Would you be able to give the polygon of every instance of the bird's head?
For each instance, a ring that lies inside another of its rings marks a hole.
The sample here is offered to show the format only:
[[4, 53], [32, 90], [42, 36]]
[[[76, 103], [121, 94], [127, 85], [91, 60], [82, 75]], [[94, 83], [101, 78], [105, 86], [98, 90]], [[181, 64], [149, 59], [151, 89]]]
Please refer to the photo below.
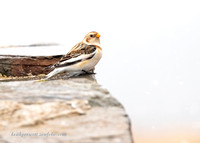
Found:
[[84, 42], [88, 44], [93, 45], [100, 44], [100, 34], [96, 32], [92, 31], [94, 32], [90, 32], [84, 37], [83, 42]]

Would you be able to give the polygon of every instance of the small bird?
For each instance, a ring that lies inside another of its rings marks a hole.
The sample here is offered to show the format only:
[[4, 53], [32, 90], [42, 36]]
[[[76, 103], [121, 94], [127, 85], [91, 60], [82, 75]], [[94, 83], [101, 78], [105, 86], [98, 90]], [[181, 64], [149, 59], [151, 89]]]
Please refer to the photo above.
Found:
[[100, 34], [96, 32], [92, 31], [94, 32], [89, 32], [84, 38], [84, 39], [73, 47], [67, 54], [63, 56], [59, 62], [52, 66], [52, 67], [54, 70], [52, 71], [47, 75], [45, 80], [46, 80], [57, 74], [64, 72], [67, 72], [69, 77], [73, 76], [77, 76], [83, 73], [93, 73], [94, 68], [101, 58], [102, 56], [102, 49], [100, 46]]

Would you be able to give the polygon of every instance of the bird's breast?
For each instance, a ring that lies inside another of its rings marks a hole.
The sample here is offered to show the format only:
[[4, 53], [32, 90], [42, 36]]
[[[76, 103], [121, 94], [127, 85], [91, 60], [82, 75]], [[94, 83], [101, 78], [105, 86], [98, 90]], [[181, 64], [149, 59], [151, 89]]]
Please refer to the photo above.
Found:
[[92, 57], [93, 60], [98, 62], [101, 58], [102, 56], [102, 50], [98, 48], [97, 47], [97, 52], [93, 58]]
[[102, 56], [102, 50], [98, 48], [97, 47], [97, 51], [93, 58], [90, 59], [82, 62], [80, 65], [81, 66], [83, 70], [90, 70], [94, 68], [101, 58]]

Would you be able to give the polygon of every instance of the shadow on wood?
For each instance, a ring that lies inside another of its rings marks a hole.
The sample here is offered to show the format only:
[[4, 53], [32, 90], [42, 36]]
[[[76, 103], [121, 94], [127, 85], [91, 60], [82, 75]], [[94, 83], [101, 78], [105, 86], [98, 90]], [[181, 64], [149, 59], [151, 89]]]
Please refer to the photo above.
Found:
[[52, 65], [59, 61], [62, 56], [63, 55], [49, 56], [29, 56], [5, 55], [0, 55], [0, 73], [7, 76], [27, 76], [28, 74], [37, 75], [42, 74], [46, 74], [50, 72], [51, 70], [52, 69], [48, 68], [47, 67]]

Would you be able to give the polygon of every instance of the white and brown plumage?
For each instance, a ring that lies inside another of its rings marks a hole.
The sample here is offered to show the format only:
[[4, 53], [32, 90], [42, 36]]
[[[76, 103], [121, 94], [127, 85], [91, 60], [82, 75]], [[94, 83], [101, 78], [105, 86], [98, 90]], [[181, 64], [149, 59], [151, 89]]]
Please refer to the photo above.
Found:
[[64, 56], [63, 56], [61, 60], [53, 66], [54, 70], [47, 75], [46, 79], [48, 79], [55, 75], [59, 73], [66, 72], [70, 75], [68, 76], [78, 75], [84, 72], [89, 72], [94, 69], [94, 68], [101, 58], [102, 56], [102, 49], [100, 46], [100, 37], [99, 33], [95, 32], [91, 32], [87, 34], [81, 42], [77, 44]]

